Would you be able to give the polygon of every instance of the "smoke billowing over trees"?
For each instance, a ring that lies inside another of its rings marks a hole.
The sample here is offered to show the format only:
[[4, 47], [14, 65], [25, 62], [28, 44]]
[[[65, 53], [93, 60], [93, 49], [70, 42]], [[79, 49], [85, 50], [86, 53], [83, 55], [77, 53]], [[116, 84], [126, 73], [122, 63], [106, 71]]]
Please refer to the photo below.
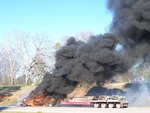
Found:
[[66, 96], [69, 93], [73, 91], [73, 90], [77, 85], [78, 84], [83, 82], [87, 83], [91, 83], [96, 82], [98, 86], [99, 85], [103, 84], [106, 80], [108, 80], [112, 77], [118, 73], [126, 72], [128, 68], [128, 64], [123, 56], [120, 54], [115, 49], [117, 42], [116, 38], [114, 35], [110, 34], [103, 34], [105, 35], [100, 35], [91, 37], [87, 43], [85, 43], [81, 41], [77, 41], [72, 37], [68, 39], [66, 45], [62, 47], [57, 51], [56, 55], [56, 59], [55, 68], [52, 74], [46, 74], [42, 82], [35, 90], [35, 92], [39, 92], [42, 91], [47, 93], [54, 97]]
[[[150, 43], [150, 26], [149, 28], [150, 20], [150, 16], [149, 12], [150, 6], [150, 1], [148, 0], [108, 0], [108, 7], [113, 13], [113, 20], [112, 25], [110, 30], [115, 36], [111, 34], [106, 34], [98, 36], [94, 36], [86, 43], [79, 41], [77, 41], [73, 38], [68, 39], [66, 45], [61, 48], [56, 54], [56, 61], [55, 68], [52, 75], [46, 75], [42, 83], [37, 87], [35, 91], [42, 90], [53, 96], [58, 94], [59, 95], [65, 95], [72, 91], [77, 84], [81, 82], [86, 82], [91, 83], [96, 81], [97, 85], [101, 84], [112, 77], [118, 73], [127, 71], [129, 67], [129, 62], [126, 61], [124, 57], [128, 59], [132, 58], [130, 65], [134, 65], [135, 59], [142, 58], [146, 57], [150, 51], [149, 47]], [[126, 55], [123, 56], [114, 49], [118, 41], [123, 45], [123, 48]]]

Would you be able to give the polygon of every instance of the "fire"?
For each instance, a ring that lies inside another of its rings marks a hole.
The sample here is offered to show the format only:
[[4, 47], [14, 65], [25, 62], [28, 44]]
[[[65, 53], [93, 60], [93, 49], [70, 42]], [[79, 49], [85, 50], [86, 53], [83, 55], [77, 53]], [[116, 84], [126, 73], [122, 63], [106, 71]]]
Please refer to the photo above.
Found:
[[48, 96], [42, 95], [38, 95], [40, 96], [37, 96], [33, 98], [27, 98], [22, 102], [27, 106], [33, 106], [31, 107], [38, 106], [53, 106], [57, 101], [57, 100]]

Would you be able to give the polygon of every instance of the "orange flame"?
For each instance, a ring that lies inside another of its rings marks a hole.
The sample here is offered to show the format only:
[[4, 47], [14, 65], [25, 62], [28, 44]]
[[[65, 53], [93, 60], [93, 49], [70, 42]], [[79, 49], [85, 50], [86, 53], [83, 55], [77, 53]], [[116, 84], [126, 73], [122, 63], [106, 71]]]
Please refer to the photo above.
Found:
[[54, 103], [54, 102], [58, 101], [55, 99], [47, 96], [41, 95], [33, 98], [28, 98], [24, 101], [25, 105], [30, 106], [34, 106], [32, 107], [37, 106], [47, 106], [51, 105], [51, 107]]

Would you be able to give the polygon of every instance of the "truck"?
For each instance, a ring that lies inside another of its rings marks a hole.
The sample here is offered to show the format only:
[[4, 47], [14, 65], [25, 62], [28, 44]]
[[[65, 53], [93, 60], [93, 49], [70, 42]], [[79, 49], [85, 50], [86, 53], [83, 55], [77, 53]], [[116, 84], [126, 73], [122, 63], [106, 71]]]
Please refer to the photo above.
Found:
[[125, 99], [124, 97], [116, 95], [109, 96], [105, 96], [106, 95], [102, 96], [88, 96], [80, 97], [66, 98], [62, 100], [61, 99], [61, 103], [60, 101], [61, 105], [91, 105], [96, 108], [127, 108], [129, 104], [130, 103], [126, 100]]

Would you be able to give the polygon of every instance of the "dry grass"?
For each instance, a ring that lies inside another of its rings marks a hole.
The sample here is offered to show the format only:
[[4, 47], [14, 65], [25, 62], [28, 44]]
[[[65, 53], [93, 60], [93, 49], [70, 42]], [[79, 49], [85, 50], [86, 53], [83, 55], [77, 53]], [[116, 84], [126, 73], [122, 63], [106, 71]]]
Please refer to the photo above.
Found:
[[[95, 83], [91, 84], [81, 83], [83, 84], [78, 84], [78, 86], [72, 91], [74, 92], [72, 92], [66, 96], [70, 97], [78, 97], [85, 96], [90, 89], [95, 86], [97, 85]], [[119, 89], [123, 91], [127, 90], [125, 89], [125, 85], [128, 84], [124, 82], [122, 83], [106, 83], [104, 86], [105, 88], [110, 89], [115, 89], [113, 88]]]
[[68, 93], [67, 97], [81, 97], [86, 95], [90, 88], [91, 89], [94, 85], [95, 87], [95, 83], [91, 84], [83, 83], [79, 84], [78, 84], [76, 88], [69, 94]]
[[122, 83], [108, 83], [103, 86], [109, 89], [111, 89], [115, 88], [119, 89], [123, 91], [125, 91], [125, 85], [128, 84], [124, 82]]
[[13, 105], [17, 103], [18, 99], [22, 98], [23, 97], [29, 95], [27, 94], [31, 92], [31, 90], [32, 90], [36, 87], [34, 86], [24, 86], [20, 88], [21, 89], [15, 92], [13, 92], [13, 95], [5, 99], [1, 102], [0, 103], [1, 106]]

